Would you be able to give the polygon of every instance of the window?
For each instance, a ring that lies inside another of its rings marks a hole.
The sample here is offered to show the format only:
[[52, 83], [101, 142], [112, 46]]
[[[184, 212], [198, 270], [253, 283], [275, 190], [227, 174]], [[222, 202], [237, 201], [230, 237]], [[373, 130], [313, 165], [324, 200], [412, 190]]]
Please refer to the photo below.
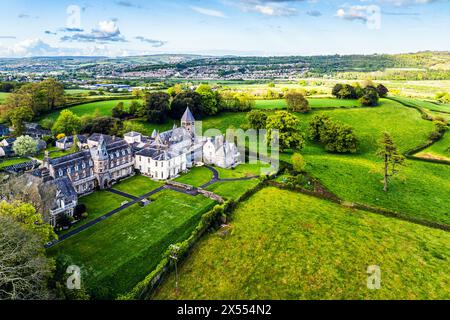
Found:
[[59, 176], [62, 177], [63, 176], [63, 172], [60, 168], [59, 172]]
[[75, 165], [75, 171], [78, 171], [79, 169], [78, 165]]
[[85, 169], [86, 166], [84, 162], [82, 164], [82, 169]]

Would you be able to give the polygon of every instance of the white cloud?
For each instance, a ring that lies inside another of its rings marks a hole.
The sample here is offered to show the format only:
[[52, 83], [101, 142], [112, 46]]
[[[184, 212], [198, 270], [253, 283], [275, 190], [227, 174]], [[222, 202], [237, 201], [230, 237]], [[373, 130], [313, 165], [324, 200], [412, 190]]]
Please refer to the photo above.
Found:
[[3, 56], [13, 56], [22, 57], [37, 56], [56, 55], [60, 52], [58, 48], [53, 47], [48, 44], [44, 42], [39, 38], [33, 39], [27, 39], [17, 43], [13, 44], [12, 46], [0, 48], [0, 54]]
[[116, 21], [112, 20], [99, 21], [97, 28], [92, 29], [90, 33], [79, 33], [62, 37], [60, 41], [68, 41], [91, 42], [105, 43], [110, 42], [126, 42], [125, 38], [122, 35]]
[[226, 17], [223, 12], [216, 10], [199, 7], [193, 6], [191, 6], [191, 9], [198, 13], [209, 16], [213, 17], [226, 18]]

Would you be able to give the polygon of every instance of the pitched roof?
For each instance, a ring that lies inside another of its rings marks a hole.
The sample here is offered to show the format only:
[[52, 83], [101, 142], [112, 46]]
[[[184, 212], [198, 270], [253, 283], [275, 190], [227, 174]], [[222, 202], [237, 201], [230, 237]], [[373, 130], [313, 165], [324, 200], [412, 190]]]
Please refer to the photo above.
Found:
[[195, 119], [190, 110], [188, 106], [187, 108], [181, 119], [182, 122], [191, 122], [195, 121]]

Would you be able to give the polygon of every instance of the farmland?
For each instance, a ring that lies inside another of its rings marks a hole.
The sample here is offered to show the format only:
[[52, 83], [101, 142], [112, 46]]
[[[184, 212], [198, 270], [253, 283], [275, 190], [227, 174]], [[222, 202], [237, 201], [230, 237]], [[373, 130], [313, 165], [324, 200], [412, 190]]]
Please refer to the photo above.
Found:
[[[87, 103], [67, 108], [67, 110], [72, 111], [75, 115], [80, 116], [89, 115], [93, 115], [98, 112], [99, 115], [104, 116], [111, 116], [111, 111], [118, 103], [123, 102], [126, 108], [130, 105], [132, 100], [111, 100], [107, 101], [104, 101]], [[60, 114], [60, 110], [58, 110], [46, 115], [45, 118], [47, 119], [56, 120]]]
[[[199, 220], [200, 215], [210, 208], [215, 202], [202, 196], [193, 197], [170, 190], [166, 190], [152, 197], [153, 203], [141, 208], [137, 204], [113, 216], [58, 244], [49, 250], [50, 254], [54, 256], [60, 255], [82, 268], [82, 275], [89, 293], [96, 298], [112, 298], [131, 289], [148, 274], [152, 271], [169, 245], [185, 239], [190, 233]], [[107, 199], [99, 200], [101, 204]]]
[[[449, 233], [365, 212], [352, 210], [315, 198], [269, 187], [262, 190], [240, 205], [234, 214], [229, 234], [213, 233], [202, 239], [191, 255], [180, 268], [179, 294], [175, 294], [173, 273], [156, 294], [155, 299], [216, 299], [220, 300], [237, 299], [449, 299], [450, 268], [448, 262], [450, 255], [448, 244], [450, 240]], [[382, 277], [380, 290], [368, 290], [366, 283], [368, 265], [380, 265]]]

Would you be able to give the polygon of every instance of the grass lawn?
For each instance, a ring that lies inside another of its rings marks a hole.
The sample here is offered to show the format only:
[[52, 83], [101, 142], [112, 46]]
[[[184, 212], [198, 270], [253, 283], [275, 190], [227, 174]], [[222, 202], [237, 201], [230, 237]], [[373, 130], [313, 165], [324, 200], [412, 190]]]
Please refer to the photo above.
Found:
[[0, 159], [0, 169], [13, 165], [27, 162], [32, 161], [28, 158], [24, 158], [18, 157], [20, 158], [8, 158], [4, 160]]
[[225, 198], [230, 199], [237, 199], [241, 196], [248, 190], [255, 186], [259, 183], [259, 179], [252, 179], [250, 180], [237, 181], [219, 182], [215, 183], [207, 187], [206, 189], [215, 193]]
[[[390, 132], [402, 153], [426, 142], [433, 129], [433, 124], [429, 121], [422, 120], [418, 111], [400, 105], [396, 102], [382, 99], [381, 106], [373, 108], [321, 111], [340, 121], [351, 125], [360, 140], [360, 151], [355, 155], [329, 154], [322, 147], [310, 142], [302, 152], [307, 163], [306, 170], [318, 179], [331, 191], [347, 201], [363, 203], [401, 213], [417, 218], [446, 224], [450, 224], [450, 213], [448, 209], [448, 200], [450, 196], [450, 171], [446, 166], [415, 161], [406, 161], [406, 166], [401, 168], [399, 174], [391, 179], [390, 190], [387, 194], [382, 191], [381, 160], [376, 157], [377, 141], [384, 130]], [[299, 115], [304, 131], [311, 117], [319, 112], [314, 112], [306, 115]], [[281, 158], [289, 162], [291, 155], [282, 153]]]
[[262, 162], [258, 162], [257, 164], [253, 164], [245, 163], [239, 165], [233, 169], [225, 169], [218, 167], [214, 167], [219, 173], [219, 178], [223, 179], [236, 178], [248, 177], [259, 176], [261, 175], [261, 168], [270, 168], [270, 164]]
[[136, 175], [132, 177], [122, 181], [112, 187], [115, 189], [137, 197], [142, 196], [147, 193], [161, 186], [163, 184], [160, 182], [158, 182], [151, 179], [142, 175]]
[[431, 158], [445, 160], [450, 161], [450, 130], [447, 130], [442, 139], [432, 145], [424, 150], [415, 155], [416, 157]]
[[[343, 100], [332, 98], [308, 98], [309, 103], [311, 108], [329, 108], [346, 107], [344, 108], [353, 107], [358, 107], [360, 106], [359, 102], [355, 99], [356, 100]], [[270, 110], [271, 109], [287, 109], [286, 99], [278, 99], [276, 100], [255, 100], [255, 108], [258, 109]]]
[[11, 93], [1, 92], [0, 93], [0, 104], [3, 104], [6, 100], [7, 98], [10, 94]]
[[437, 102], [436, 103], [428, 101], [413, 99], [411, 98], [401, 97], [396, 96], [392, 98], [407, 105], [415, 106], [430, 110], [431, 111], [442, 112], [442, 111], [446, 112], [450, 112], [450, 105], [445, 104], [441, 104]]
[[130, 290], [156, 267], [162, 255], [167, 249], [169, 245], [184, 240], [192, 231], [198, 222], [201, 215], [214, 205], [213, 200], [200, 196], [194, 197], [169, 190], [165, 190], [152, 197], [157, 200], [145, 207], [133, 206], [97, 224], [49, 249], [49, 255], [54, 256], [62, 255], [66, 257], [70, 263], [81, 267], [83, 283], [93, 298], [113, 298]]
[[[365, 212], [350, 210], [320, 199], [273, 188], [265, 188], [240, 205], [234, 215], [229, 236], [221, 236], [217, 233], [211, 234], [202, 239], [179, 269], [179, 294], [174, 293], [174, 273], [164, 282], [156, 294], [155, 299], [215, 299], [219, 300], [242, 299], [450, 299], [450, 269], [450, 233], [421, 226]], [[367, 267], [374, 264], [381, 268], [381, 290], [371, 290], [367, 288]]]
[[211, 171], [205, 167], [195, 167], [191, 169], [190, 168], [189, 172], [175, 179], [175, 181], [191, 185], [195, 187], [199, 187], [204, 184], [210, 181], [213, 177], [213, 175]]
[[[98, 109], [99, 114], [103, 116], [111, 116], [111, 112], [112, 108], [116, 106], [118, 103], [123, 102], [126, 108], [130, 105], [132, 100], [112, 100], [108, 101], [104, 101], [87, 103], [64, 109], [65, 110], [69, 110], [78, 116], [89, 115], [94, 115]], [[49, 119], [56, 120], [62, 110], [58, 110], [48, 114], [43, 117]]]

